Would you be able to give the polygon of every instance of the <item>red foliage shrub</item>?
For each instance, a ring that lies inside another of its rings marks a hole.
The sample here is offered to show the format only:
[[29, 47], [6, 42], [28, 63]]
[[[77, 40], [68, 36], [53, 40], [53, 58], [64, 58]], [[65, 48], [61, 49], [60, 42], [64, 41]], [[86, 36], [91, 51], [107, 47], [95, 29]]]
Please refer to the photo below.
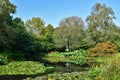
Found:
[[96, 44], [94, 48], [89, 48], [91, 49], [87, 50], [87, 55], [90, 56], [98, 57], [103, 56], [108, 56], [112, 54], [114, 54], [118, 52], [118, 50], [116, 46], [116, 44], [115, 46], [112, 42], [108, 41], [106, 42]]

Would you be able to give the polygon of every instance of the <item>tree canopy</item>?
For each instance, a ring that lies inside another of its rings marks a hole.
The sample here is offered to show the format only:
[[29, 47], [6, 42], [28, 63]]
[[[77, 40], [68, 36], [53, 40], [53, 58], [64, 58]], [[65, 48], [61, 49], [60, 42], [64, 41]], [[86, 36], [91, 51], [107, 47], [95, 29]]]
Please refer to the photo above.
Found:
[[90, 34], [92, 38], [96, 43], [105, 41], [109, 40], [109, 38], [111, 35], [110, 31], [113, 26], [114, 28], [113, 23], [114, 25], [113, 20], [114, 19], [115, 19], [114, 13], [112, 9], [113, 8], [107, 7], [107, 6], [103, 4], [103, 5], [99, 3], [96, 3], [93, 7], [91, 12], [91, 16], [90, 14], [86, 19], [87, 25], [88, 23], [88, 28], [90, 33], [88, 34]]
[[62, 20], [61, 21], [58, 28], [57, 27], [54, 34], [55, 36], [55, 42], [57, 47], [60, 48], [62, 48], [71, 49], [69, 50], [73, 49], [80, 48], [81, 44], [80, 40], [81, 41], [83, 39], [84, 35], [84, 23], [82, 19], [80, 17], [72, 16], [73, 17], [68, 17]]

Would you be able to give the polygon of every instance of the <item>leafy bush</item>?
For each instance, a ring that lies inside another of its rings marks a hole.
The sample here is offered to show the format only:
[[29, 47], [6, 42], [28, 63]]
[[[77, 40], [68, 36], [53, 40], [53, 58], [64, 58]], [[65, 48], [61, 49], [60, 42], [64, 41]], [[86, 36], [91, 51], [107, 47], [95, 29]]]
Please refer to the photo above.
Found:
[[64, 56], [60, 54], [53, 53], [51, 54], [46, 54], [46, 55], [43, 59], [51, 63], [57, 63], [61, 62], [65, 60]]
[[120, 78], [120, 58], [115, 59], [111, 60], [108, 64], [104, 66], [100, 75], [99, 77], [98, 75], [98, 80], [119, 80]]
[[0, 56], [0, 65], [6, 65], [8, 63], [7, 60], [6, 60]]
[[88, 71], [86, 79], [89, 80], [95, 80], [97, 76], [101, 73], [101, 68], [97, 66], [92, 68]]
[[120, 40], [115, 40], [114, 42], [117, 47], [119, 52], [120, 52]]
[[26, 75], [31, 75], [40, 73], [44, 73], [46, 70], [45, 66], [42, 64], [38, 62], [26, 61], [19, 61], [15, 62], [11, 62], [7, 65], [0, 66], [0, 75], [23, 75], [21, 74]]
[[85, 50], [80, 49], [82, 50], [77, 50], [70, 52], [68, 52], [62, 53], [60, 54], [64, 56], [66, 60], [64, 62], [72, 63], [80, 65], [84, 65], [86, 63], [85, 56], [86, 58]]
[[9, 51], [2, 51], [4, 52], [0, 52], [1, 59], [2, 58], [3, 58], [7, 61], [9, 61], [9, 56], [13, 53]]
[[20, 53], [16, 52], [18, 53], [14, 53], [10, 51], [3, 51], [5, 52], [0, 52], [0, 56], [3, 56], [1, 57], [8, 61], [19, 60], [25, 60], [25, 54], [23, 53], [18, 52]]
[[64, 63], [71, 63], [79, 65], [81, 65], [85, 64], [86, 61], [85, 60], [86, 55], [84, 50], [74, 50], [76, 51], [68, 52], [63, 52], [58, 54], [58, 53], [51, 54], [47, 54], [44, 59], [48, 61], [48, 62], [55, 63], [63, 62]]
[[87, 51], [87, 55], [90, 56], [98, 57], [99, 55], [99, 57], [102, 56], [108, 56], [112, 54], [114, 54], [118, 52], [118, 50], [116, 46], [116, 44], [115, 46], [112, 42], [108, 41], [106, 42], [96, 44], [96, 46], [95, 47], [90, 49]]
[[25, 60], [25, 54], [23, 53], [13, 53], [8, 56], [9, 60]]
[[53, 67], [47, 67], [45, 73], [48, 73], [46, 74], [51, 73], [55, 71], [55, 68]]
[[0, 52], [0, 65], [6, 65], [9, 61], [8, 56], [9, 58], [10, 52]]

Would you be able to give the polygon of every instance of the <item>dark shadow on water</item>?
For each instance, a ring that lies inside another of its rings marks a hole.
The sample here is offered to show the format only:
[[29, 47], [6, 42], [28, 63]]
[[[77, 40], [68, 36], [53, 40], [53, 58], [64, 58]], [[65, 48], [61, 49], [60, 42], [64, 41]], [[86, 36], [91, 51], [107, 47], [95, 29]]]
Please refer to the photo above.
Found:
[[21, 75], [2, 75], [1, 77], [0, 75], [0, 80], [22, 80], [28, 77], [29, 77], [31, 76]]
[[40, 73], [39, 74], [31, 75], [4, 75], [0, 76], [0, 80], [23, 80], [29, 77], [29, 78], [33, 78], [44, 75], [46, 74]]

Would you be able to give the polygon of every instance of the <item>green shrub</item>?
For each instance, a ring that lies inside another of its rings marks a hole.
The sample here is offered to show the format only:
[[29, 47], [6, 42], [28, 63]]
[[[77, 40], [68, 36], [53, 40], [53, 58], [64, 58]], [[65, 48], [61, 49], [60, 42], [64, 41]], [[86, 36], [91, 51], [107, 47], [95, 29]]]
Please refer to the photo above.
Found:
[[59, 53], [55, 53], [47, 54], [44, 58], [44, 59], [51, 63], [60, 63], [58, 62], [66, 63], [70, 63], [78, 65], [84, 65], [86, 63], [85, 56], [86, 58], [85, 50], [84, 50], [80, 49], [82, 50], [77, 50], [69, 52], [62, 52], [58, 54]]
[[99, 77], [98, 75], [98, 80], [119, 80], [120, 78], [120, 58], [116, 59], [114, 59], [110, 61], [107, 65], [104, 66], [100, 75]]
[[13, 53], [9, 51], [2, 51], [4, 52], [0, 52], [0, 54], [1, 58], [6, 59], [4, 60], [9, 61], [9, 56]]
[[40, 73], [44, 73], [46, 71], [46, 67], [42, 64], [38, 62], [28, 61], [19, 61], [15, 62], [10, 62], [10, 63], [6, 65], [0, 66], [0, 75], [31, 75]]
[[64, 56], [66, 60], [63, 62], [72, 63], [78, 65], [82, 65], [86, 64], [85, 56], [86, 58], [85, 50], [79, 49], [81, 50], [77, 50], [70, 52], [65, 52], [60, 54]]
[[19, 53], [15, 53], [8, 51], [3, 51], [5, 52], [0, 52], [0, 56], [2, 56], [5, 60], [9, 61], [18, 60], [25, 60], [25, 54], [24, 53], [20, 53], [19, 51]]
[[46, 74], [51, 73], [55, 71], [55, 68], [53, 67], [47, 67], [45, 73], [48, 73]]
[[51, 54], [46, 54], [46, 55], [43, 59], [51, 63], [58, 63], [65, 60], [64, 56], [60, 54], [53, 53]]
[[8, 57], [9, 60], [16, 60], [20, 61], [21, 60], [25, 60], [25, 54], [23, 53], [11, 53]]
[[108, 41], [106, 42], [96, 44], [96, 46], [95, 47], [88, 50], [87, 51], [87, 55], [90, 56], [99, 57], [104, 56], [108, 56], [112, 54], [114, 54], [118, 52], [118, 50], [116, 46], [116, 44], [115, 46], [112, 42]]
[[101, 73], [101, 68], [97, 66], [92, 68], [88, 71], [86, 79], [89, 80], [95, 80], [97, 76]]
[[0, 56], [0, 65], [6, 65], [8, 63], [7, 60], [6, 60]]

